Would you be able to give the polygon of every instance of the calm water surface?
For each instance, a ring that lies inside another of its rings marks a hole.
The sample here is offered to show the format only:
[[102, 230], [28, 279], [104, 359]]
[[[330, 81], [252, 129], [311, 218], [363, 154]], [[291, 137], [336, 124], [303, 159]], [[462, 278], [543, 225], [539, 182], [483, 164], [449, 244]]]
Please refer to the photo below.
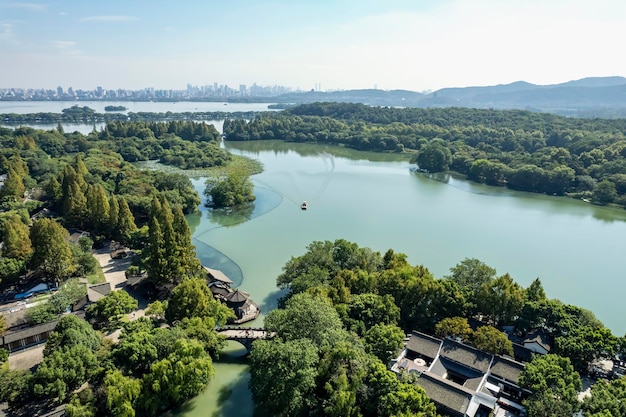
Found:
[[[626, 211], [598, 207], [579, 201], [518, 192], [471, 183], [446, 175], [433, 178], [411, 172], [409, 162], [402, 157], [359, 152], [336, 148], [268, 142], [228, 143], [224, 145], [233, 152], [260, 160], [265, 166], [264, 172], [253, 177], [257, 199], [253, 206], [231, 214], [211, 212], [202, 207], [200, 213], [188, 217], [198, 254], [204, 264], [224, 270], [242, 289], [249, 292], [265, 313], [276, 307], [280, 294], [274, 282], [289, 257], [302, 255], [311, 241], [343, 238], [382, 252], [390, 248], [406, 254], [411, 264], [424, 264], [438, 277], [446, 275], [451, 267], [466, 257], [477, 258], [496, 268], [499, 274], [508, 273], [525, 287], [539, 276], [549, 297], [590, 309], [618, 336], [626, 333], [626, 324], [622, 319], [626, 312], [622, 294], [626, 293]], [[249, 376], [241, 347], [233, 342], [216, 365], [216, 377], [205, 392], [172, 415], [188, 417], [211, 416], [252, 416], [252, 401], [247, 386]], [[81, 102], [77, 103], [39, 102], [20, 103], [31, 108], [21, 110], [0, 101], [0, 113], [16, 112], [59, 111], [73, 104], [86, 105], [100, 111], [108, 104], [126, 105], [132, 111], [192, 111], [196, 109], [174, 110], [175, 106], [197, 106], [199, 111], [231, 111], [264, 110], [267, 104], [242, 104], [239, 110], [235, 104], [205, 103], [139, 103], [135, 109], [128, 103]], [[78, 130], [87, 133], [94, 127], [82, 125], [81, 130], [63, 126], [66, 131]], [[309, 201], [309, 210], [303, 211], [298, 207], [303, 200]], [[203, 180], [193, 180], [199, 192], [204, 190]], [[263, 316], [249, 325], [262, 325]], [[220, 130], [220, 121], [210, 121]]]
[[[289, 257], [302, 255], [311, 241], [343, 238], [382, 252], [390, 248], [406, 254], [411, 264], [424, 264], [438, 277], [446, 275], [450, 268], [465, 257], [475, 257], [496, 268], [499, 274], [509, 273], [525, 287], [539, 276], [549, 297], [590, 309], [619, 336], [625, 333], [626, 325], [622, 319], [626, 310], [622, 300], [626, 287], [623, 277], [626, 270], [626, 212], [597, 207], [575, 200], [542, 196], [473, 184], [444, 175], [435, 179], [411, 172], [409, 161], [398, 156], [366, 153], [342, 149], [274, 142], [228, 143], [224, 145], [232, 152], [260, 160], [266, 166], [263, 173], [253, 177], [257, 202], [235, 218], [202, 211], [190, 219], [198, 252], [204, 263], [225, 268], [266, 312], [274, 308], [280, 294], [275, 284], [276, 277]], [[176, 415], [190, 417], [211, 415], [222, 416], [252, 416], [246, 364], [233, 359], [241, 352], [229, 351], [226, 362], [216, 364], [217, 378], [206, 391]], [[309, 211], [300, 210], [299, 205], [304, 199], [309, 202]], [[194, 180], [199, 192], [204, 189], [203, 180]], [[262, 325], [262, 317], [251, 325]]]

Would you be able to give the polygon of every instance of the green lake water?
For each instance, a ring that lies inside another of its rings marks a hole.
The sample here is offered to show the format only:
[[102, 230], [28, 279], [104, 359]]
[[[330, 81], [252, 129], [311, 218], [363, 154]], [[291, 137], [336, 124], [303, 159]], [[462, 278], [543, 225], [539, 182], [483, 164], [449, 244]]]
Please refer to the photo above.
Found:
[[[626, 331], [624, 294], [626, 290], [626, 211], [597, 207], [580, 201], [519, 192], [472, 183], [446, 175], [434, 177], [412, 172], [408, 160], [398, 155], [384, 155], [311, 145], [276, 142], [228, 143], [224, 145], [232, 152], [260, 160], [264, 165], [264, 172], [252, 177], [257, 198], [254, 206], [235, 213], [212, 213], [202, 207], [200, 213], [189, 217], [198, 254], [205, 265], [221, 269], [255, 300], [265, 313], [276, 307], [280, 293], [274, 282], [289, 257], [302, 255], [311, 241], [343, 238], [382, 252], [390, 248], [406, 254], [410, 263], [426, 265], [437, 278], [446, 275], [451, 267], [466, 257], [477, 258], [496, 268], [499, 275], [507, 272], [524, 287], [539, 276], [549, 297], [590, 309], [618, 336]], [[251, 397], [247, 387], [249, 378], [242, 348], [233, 342], [216, 365], [216, 377], [205, 392], [172, 415], [188, 417], [205, 416], [245, 417], [253, 414]], [[202, 179], [194, 182], [200, 192], [205, 188]], [[310, 208], [303, 212], [299, 206], [306, 199]], [[263, 316], [248, 325], [262, 325]]]

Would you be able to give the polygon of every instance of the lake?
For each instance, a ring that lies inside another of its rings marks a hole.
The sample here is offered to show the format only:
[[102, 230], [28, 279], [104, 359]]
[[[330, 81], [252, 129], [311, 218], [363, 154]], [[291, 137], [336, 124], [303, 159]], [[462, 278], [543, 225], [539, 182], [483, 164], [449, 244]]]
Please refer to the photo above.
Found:
[[[141, 102], [119, 101], [0, 101], [0, 114], [9, 113], [23, 114], [38, 113], [61, 113], [63, 109], [69, 108], [75, 105], [82, 107], [86, 106], [92, 108], [98, 113], [108, 113], [103, 108], [107, 106], [123, 106], [128, 109], [121, 113], [136, 112], [153, 112], [157, 113], [174, 112], [234, 112], [263, 111], [280, 111], [267, 108], [270, 103], [237, 103], [215, 102]], [[66, 133], [78, 131], [83, 134], [88, 134], [95, 128], [98, 132], [104, 127], [105, 123], [86, 124], [76, 123], [61, 123]], [[26, 124], [11, 125], [0, 122], [0, 126], [13, 128], [17, 126], [26, 126], [45, 130], [56, 129], [58, 123]], [[210, 124], [214, 124], [219, 131], [224, 121], [204, 120]]]
[[[275, 283], [283, 265], [293, 256], [302, 255], [311, 241], [343, 238], [382, 252], [390, 248], [406, 254], [410, 263], [425, 265], [437, 277], [445, 276], [451, 267], [466, 257], [478, 258], [496, 269], [499, 275], [509, 272], [520, 285], [528, 286], [536, 277], [540, 278], [549, 297], [590, 309], [617, 335], [623, 335], [626, 329], [623, 319], [626, 309], [621, 297], [626, 291], [626, 283], [621, 279], [626, 268], [626, 211], [598, 207], [580, 201], [519, 192], [472, 183], [447, 175], [432, 177], [410, 171], [411, 165], [403, 156], [370, 153], [305, 144], [274, 142], [226, 142], [224, 146], [234, 153], [257, 159], [264, 164], [265, 172], [252, 177], [257, 197], [254, 207], [230, 216], [215, 214], [202, 207], [200, 213], [189, 217], [198, 253], [204, 264], [224, 269], [266, 312], [276, 307], [279, 292]], [[248, 375], [245, 363], [237, 358], [243, 351], [232, 343], [223, 362], [216, 363], [217, 378], [205, 393], [190, 402], [185, 410], [173, 415], [189, 417], [212, 415], [231, 416], [252, 416], [252, 401], [247, 387]], [[203, 180], [193, 180], [199, 192], [204, 190]], [[310, 208], [303, 212], [299, 206], [305, 199]], [[249, 325], [262, 325], [262, 317]]]
[[[227, 215], [211, 212], [202, 206], [200, 212], [188, 217], [198, 255], [204, 264], [223, 270], [267, 312], [276, 307], [280, 294], [275, 284], [277, 275], [290, 257], [302, 255], [311, 241], [343, 238], [382, 252], [390, 248], [406, 254], [411, 264], [424, 264], [437, 277], [445, 276], [451, 267], [466, 257], [477, 258], [496, 268], [499, 275], [507, 272], [524, 287], [539, 276], [549, 297], [590, 309], [619, 337], [626, 332], [626, 324], [622, 319], [626, 312], [622, 294], [626, 293], [626, 282], [623, 277], [626, 266], [626, 210], [597, 207], [577, 200], [519, 192], [468, 182], [450, 175], [428, 176], [410, 171], [411, 165], [404, 156], [362, 152], [304, 144], [274, 142], [227, 142], [223, 145], [232, 152], [260, 160], [264, 164], [265, 172], [252, 177], [257, 198], [253, 207]], [[216, 365], [216, 377], [206, 391], [173, 415], [186, 417], [215, 416], [252, 416], [252, 401], [247, 387], [248, 375], [242, 348], [233, 342]], [[168, 111], [151, 109], [143, 105], [177, 106], [182, 103], [141, 103], [141, 107], [132, 111]], [[14, 107], [2, 107], [7, 102], [0, 102], [0, 112], [17, 112]], [[205, 184], [197, 178], [193, 184], [201, 194]], [[310, 208], [303, 212], [298, 206], [305, 199]], [[187, 103], [186, 105], [213, 105], [217, 103]], [[262, 316], [250, 325], [262, 325]], [[116, 104], [129, 106], [127, 102], [97, 104], [101, 105]], [[249, 103], [240, 110], [255, 110]], [[94, 126], [82, 126], [87, 134]], [[90, 102], [72, 103], [86, 106]], [[44, 102], [53, 106], [60, 102]], [[55, 111], [47, 109], [24, 111]]]

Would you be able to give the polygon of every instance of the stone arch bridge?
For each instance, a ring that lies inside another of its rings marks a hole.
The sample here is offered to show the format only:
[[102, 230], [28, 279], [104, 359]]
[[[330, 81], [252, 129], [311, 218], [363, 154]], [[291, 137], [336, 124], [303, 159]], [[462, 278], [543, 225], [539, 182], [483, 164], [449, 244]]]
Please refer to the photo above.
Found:
[[225, 336], [226, 340], [231, 340], [236, 341], [243, 345], [249, 353], [251, 351], [253, 341], [261, 339], [270, 339], [275, 336], [275, 332], [270, 332], [262, 328], [254, 328], [231, 326], [217, 328], [218, 333]]

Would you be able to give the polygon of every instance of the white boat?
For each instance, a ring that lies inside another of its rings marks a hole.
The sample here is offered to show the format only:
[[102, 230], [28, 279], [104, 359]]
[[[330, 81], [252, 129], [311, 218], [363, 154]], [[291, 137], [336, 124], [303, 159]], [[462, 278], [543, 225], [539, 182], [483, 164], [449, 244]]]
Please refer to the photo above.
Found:
[[307, 210], [308, 206], [307, 202], [305, 200], [301, 205], [301, 209], [303, 210]]

